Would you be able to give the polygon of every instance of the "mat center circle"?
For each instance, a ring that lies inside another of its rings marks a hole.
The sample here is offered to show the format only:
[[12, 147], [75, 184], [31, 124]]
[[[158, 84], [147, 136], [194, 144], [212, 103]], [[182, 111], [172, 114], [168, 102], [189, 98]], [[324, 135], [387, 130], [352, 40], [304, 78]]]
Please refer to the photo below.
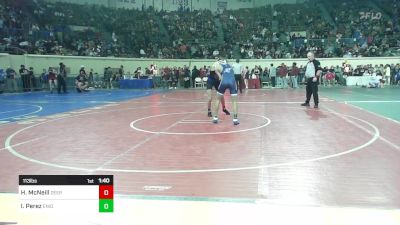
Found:
[[270, 119], [264, 116], [250, 113], [240, 113], [238, 116], [240, 120], [247, 121], [242, 125], [234, 126], [230, 116], [226, 116], [220, 117], [220, 122], [217, 124], [212, 124], [211, 119], [204, 116], [204, 114], [199, 112], [179, 112], [177, 113], [169, 113], [149, 116], [140, 118], [135, 120], [130, 123], [131, 128], [137, 131], [154, 134], [177, 135], [205, 135], [224, 134], [244, 132], [263, 128], [267, 126], [271, 123]]

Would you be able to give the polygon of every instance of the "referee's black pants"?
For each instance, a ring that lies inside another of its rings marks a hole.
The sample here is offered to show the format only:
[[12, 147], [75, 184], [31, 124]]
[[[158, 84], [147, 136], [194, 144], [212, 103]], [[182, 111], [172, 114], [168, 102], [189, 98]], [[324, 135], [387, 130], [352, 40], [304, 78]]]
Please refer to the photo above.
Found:
[[243, 82], [243, 79], [241, 75], [242, 74], [235, 74], [234, 77], [235, 75], [235, 80], [237, 85], [237, 89], [241, 92], [239, 93], [242, 93]]
[[276, 77], [274, 76], [272, 77], [270, 77], [272, 85], [272, 87], [275, 87], [276, 85]]
[[313, 78], [307, 78], [306, 85], [306, 103], [310, 104], [309, 103], [311, 98], [311, 95], [313, 95], [314, 103], [316, 105], [318, 105], [319, 101], [318, 92], [318, 80], [315, 82], [313, 82]]
[[61, 92], [61, 88], [62, 88], [64, 93], [67, 93], [66, 82], [64, 78], [60, 77], [58, 77], [62, 75], [59, 75], [57, 78], [58, 91], [59, 95]]
[[22, 84], [23, 88], [23, 91], [26, 92], [31, 91], [31, 87], [30, 83], [31, 85], [30, 76], [28, 75], [21, 75]]

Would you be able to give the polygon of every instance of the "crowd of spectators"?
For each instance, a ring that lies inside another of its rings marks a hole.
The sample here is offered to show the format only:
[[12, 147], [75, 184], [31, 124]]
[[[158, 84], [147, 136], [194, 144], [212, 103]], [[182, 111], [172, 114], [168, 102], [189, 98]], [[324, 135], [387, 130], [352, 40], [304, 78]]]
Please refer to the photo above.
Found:
[[394, 30], [392, 21], [388, 18], [384, 17], [384, 14], [370, 6], [367, 1], [351, 0], [349, 1], [330, 2], [327, 8], [337, 27], [336, 37], [338, 38], [347, 37], [351, 44], [344, 47], [346, 48], [339, 49], [338, 53], [348, 57], [369, 56], [378, 56], [390, 54], [390, 47], [398, 47], [399, 42], [395, 41], [396, 36], [392, 36], [399, 31]]
[[[127, 70], [122, 66], [118, 68], [105, 67], [103, 72], [99, 74], [90, 69], [87, 73], [86, 67], [82, 64], [78, 75], [70, 74], [70, 69], [61, 62], [59, 67], [50, 67], [39, 74], [35, 72], [33, 67], [26, 67], [23, 65], [17, 70], [12, 68], [0, 69], [0, 91], [15, 92], [21, 91], [28, 92], [41, 90], [62, 93], [67, 93], [67, 87], [75, 89], [79, 92], [84, 92], [96, 88], [118, 88], [120, 79], [153, 79], [154, 88], [167, 88], [171, 89], [196, 87], [196, 77], [202, 80], [210, 74], [210, 66], [205, 65], [199, 68], [186, 66], [181, 67], [175, 66], [167, 66], [159, 68], [154, 63], [144, 68], [140, 67], [136, 68], [133, 72]], [[348, 77], [368, 77], [375, 78], [381, 86], [388, 85], [400, 85], [400, 64], [372, 65], [373, 64], [352, 66], [351, 64], [345, 62], [340, 66], [324, 66], [322, 75], [319, 81], [321, 85], [327, 86], [346, 85]], [[242, 88], [261, 88], [263, 83], [270, 84], [267, 86], [278, 88], [297, 88], [304, 85], [305, 66], [294, 63], [291, 65], [286, 65], [282, 63], [278, 65], [271, 64], [263, 67], [259, 65], [252, 67], [245, 66], [241, 73], [245, 86]], [[359, 86], [366, 85], [360, 83]]]
[[[252, 59], [269, 58], [302, 58], [310, 50], [315, 52], [317, 57], [357, 57], [398, 55], [400, 46], [399, 35], [399, 0], [384, 0], [384, 4], [375, 3], [380, 8], [375, 8], [365, 1], [355, 0], [324, 1], [318, 5], [312, 0], [295, 4], [279, 4], [272, 6], [245, 9], [220, 11], [213, 13], [208, 10], [182, 10], [170, 12], [155, 10], [151, 8], [141, 9], [108, 8], [100, 5], [82, 5], [60, 2], [54, 3], [36, 0], [18, 1], [4, 0], [0, 5], [0, 51], [20, 50], [24, 53], [65, 55], [162, 58], [212, 58], [219, 56], [230, 58], [248, 58]], [[327, 14], [322, 12], [319, 7], [325, 7]]]

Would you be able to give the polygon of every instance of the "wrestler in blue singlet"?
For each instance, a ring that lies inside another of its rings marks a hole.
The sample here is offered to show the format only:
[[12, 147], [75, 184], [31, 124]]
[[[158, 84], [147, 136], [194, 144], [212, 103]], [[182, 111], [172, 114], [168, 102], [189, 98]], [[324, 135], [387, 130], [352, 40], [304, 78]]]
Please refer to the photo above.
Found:
[[231, 65], [227, 64], [221, 64], [222, 68], [222, 74], [221, 72], [222, 78], [222, 79], [218, 88], [218, 94], [223, 95], [226, 89], [228, 89], [230, 90], [230, 94], [233, 96], [237, 95], [237, 87], [234, 74]]

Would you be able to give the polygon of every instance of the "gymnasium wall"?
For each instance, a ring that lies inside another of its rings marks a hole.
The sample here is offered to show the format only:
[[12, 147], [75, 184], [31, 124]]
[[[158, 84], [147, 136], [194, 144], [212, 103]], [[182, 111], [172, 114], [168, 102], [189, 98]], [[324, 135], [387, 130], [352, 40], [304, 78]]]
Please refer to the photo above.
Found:
[[[0, 68], [6, 68], [9, 66], [17, 70], [19, 69], [21, 64], [23, 64], [28, 67], [32, 66], [36, 73], [41, 73], [43, 68], [54, 67], [58, 67], [59, 62], [62, 62], [71, 69], [71, 74], [77, 74], [81, 66], [83, 64], [88, 72], [90, 68], [93, 68], [95, 72], [102, 74], [105, 67], [109, 66], [113, 68], [119, 68], [122, 64], [124, 67], [126, 72], [132, 72], [139, 66], [144, 68], [154, 63], [159, 68], [166, 66], [171, 67], [175, 66], [180, 67], [187, 65], [192, 69], [195, 64], [198, 68], [205, 65], [209, 66], [213, 63], [213, 59], [150, 59], [128, 58], [100, 57], [59, 56], [45, 55], [11, 55], [3, 53], [0, 56]], [[370, 57], [366, 58], [334, 58], [318, 59], [323, 67], [340, 65], [344, 62], [350, 63], [352, 66], [370, 64], [374, 65], [379, 64], [395, 64], [400, 63], [400, 57]], [[259, 65], [263, 67], [268, 67], [272, 63], [276, 66], [284, 63], [291, 66], [293, 62], [297, 62], [298, 66], [307, 64], [307, 59], [303, 59], [253, 59], [241, 60], [241, 64], [250, 68]], [[232, 63], [236, 60], [228, 60], [228, 62]]]

